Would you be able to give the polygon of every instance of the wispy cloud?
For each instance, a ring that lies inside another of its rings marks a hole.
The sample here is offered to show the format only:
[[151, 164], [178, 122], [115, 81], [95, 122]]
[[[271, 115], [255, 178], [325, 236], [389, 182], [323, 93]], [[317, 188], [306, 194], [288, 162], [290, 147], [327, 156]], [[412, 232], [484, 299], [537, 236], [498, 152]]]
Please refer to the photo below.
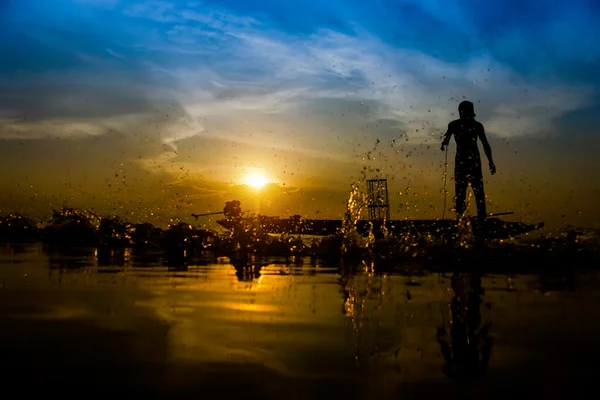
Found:
[[443, 61], [418, 50], [401, 48], [388, 44], [357, 28], [352, 36], [324, 29], [304, 38], [287, 37], [283, 32], [265, 32], [248, 24], [225, 29], [220, 34], [238, 39], [212, 56], [213, 64], [200, 70], [184, 65], [174, 72], [182, 87], [188, 86], [188, 93], [176, 95], [193, 116], [227, 113], [233, 117], [236, 110], [260, 112], [264, 114], [297, 112], [299, 107], [311, 102], [324, 99], [335, 102], [341, 99], [376, 102], [377, 108], [370, 115], [371, 120], [386, 118], [403, 122], [413, 137], [427, 138], [427, 134], [443, 130], [450, 114], [454, 112], [459, 101], [468, 98], [478, 103], [478, 114], [489, 123], [491, 134], [504, 137], [535, 134], [550, 129], [554, 119], [582, 106], [594, 92], [589, 87], [542, 77], [525, 77], [509, 66], [497, 61], [488, 53], [479, 54], [459, 63]]
[[140, 2], [127, 6], [124, 11], [125, 15], [136, 17], [141, 17], [160, 22], [176, 22], [180, 20], [177, 11], [176, 5], [171, 2], [156, 0], [152, 0], [150, 1]]
[[[147, 93], [179, 102], [187, 112], [189, 130], [210, 133], [210, 123], [194, 125], [197, 119], [223, 116], [245, 118], [248, 112], [256, 112], [268, 126], [270, 116], [291, 116], [307, 108], [311, 102], [326, 101], [343, 106], [342, 101], [350, 100], [370, 105], [362, 127], [381, 119], [397, 120], [414, 139], [425, 139], [443, 129], [460, 100], [467, 98], [477, 102], [478, 114], [489, 126], [490, 134], [500, 136], [530, 135], [551, 129], [553, 120], [584, 105], [593, 93], [592, 88], [547, 76], [523, 76], [516, 68], [495, 58], [493, 49], [482, 49], [459, 63], [430, 55], [427, 50], [382, 40], [361, 26], [360, 21], [348, 22], [354, 28], [350, 34], [316, 27], [311, 35], [297, 36], [272, 28], [269, 18], [236, 14], [216, 4], [151, 0], [125, 3], [94, 1], [98, 5], [123, 6], [122, 14], [130, 18], [158, 23], [157, 27], [138, 30], [138, 42], [121, 43], [118, 52], [108, 42], [104, 52], [112, 58], [137, 65], [138, 73], [148, 81]], [[439, 1], [418, 2], [404, 1], [404, 5], [418, 7], [469, 34], [477, 31], [470, 14], [464, 7], [454, 7], [441, 15]], [[70, 93], [52, 101], [52, 110], [76, 110], [85, 97], [95, 97], [107, 105], [115, 103], [104, 90], [91, 84], [96, 73], [90, 73], [87, 79], [86, 93]], [[123, 83], [119, 89], [125, 99], [131, 92], [131, 84]], [[65, 78], [62, 86], [55, 89], [64, 93], [71, 78]], [[115, 71], [109, 79], [118, 79], [123, 73]], [[85, 106], [91, 110], [107, 108], [103, 106]], [[151, 53], [144, 54], [135, 49], [145, 49]], [[133, 103], [128, 100], [120, 109]], [[179, 54], [175, 60], [171, 54]]]

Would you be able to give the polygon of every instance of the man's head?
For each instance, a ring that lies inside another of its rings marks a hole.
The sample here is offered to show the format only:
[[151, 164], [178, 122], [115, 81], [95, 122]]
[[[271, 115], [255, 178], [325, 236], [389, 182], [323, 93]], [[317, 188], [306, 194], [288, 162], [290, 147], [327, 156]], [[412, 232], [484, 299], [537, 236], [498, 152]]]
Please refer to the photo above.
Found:
[[459, 104], [459, 105], [458, 109], [461, 120], [463, 118], [474, 118], [475, 116], [473, 103], [469, 101], [464, 101]]

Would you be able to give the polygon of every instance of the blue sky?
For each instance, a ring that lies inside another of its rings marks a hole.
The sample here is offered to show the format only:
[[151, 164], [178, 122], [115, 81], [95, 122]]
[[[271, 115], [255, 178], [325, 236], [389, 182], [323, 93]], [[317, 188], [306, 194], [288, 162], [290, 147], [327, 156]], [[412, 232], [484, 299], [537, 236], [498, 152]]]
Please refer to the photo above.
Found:
[[[106, 140], [105, 147], [119, 154], [114, 165], [135, 161], [133, 174], [165, 174], [192, 192], [223, 193], [216, 182], [235, 181], [249, 169], [260, 168], [274, 181], [298, 188], [309, 187], [345, 190], [343, 177], [378, 138], [392, 147], [435, 145], [461, 100], [470, 98], [491, 139], [521, 143], [524, 150], [535, 138], [546, 137], [548, 150], [570, 138], [597, 145], [600, 71], [600, 5], [594, 1], [411, 1], [405, 0], [308, 2], [265, 0], [258, 1], [4, 0], [0, 2], [0, 91], [0, 137], [5, 141], [27, 141], [26, 147], [47, 146], [47, 141], [57, 141], [56, 149], [77, 145], [81, 152], [92, 151], [88, 140]], [[431, 152], [414, 159], [414, 174], [426, 168], [439, 154]], [[319, 178], [321, 172], [307, 164], [332, 170], [332, 179]], [[391, 174], [399, 167], [392, 162], [379, 166]], [[233, 159], [227, 149], [246, 149]], [[265, 161], [278, 154], [287, 162]], [[220, 158], [215, 155], [216, 148], [223, 148]], [[90, 170], [103, 168], [89, 165]]]

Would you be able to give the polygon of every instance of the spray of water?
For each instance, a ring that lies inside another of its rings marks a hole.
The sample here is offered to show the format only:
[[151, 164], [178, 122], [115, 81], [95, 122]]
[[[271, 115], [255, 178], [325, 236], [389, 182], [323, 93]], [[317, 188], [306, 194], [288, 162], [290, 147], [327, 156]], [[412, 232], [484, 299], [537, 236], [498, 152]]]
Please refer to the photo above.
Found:
[[[375, 239], [372, 230], [372, 225], [370, 226], [369, 233], [366, 237], [362, 236], [356, 229], [356, 224], [362, 217], [362, 212], [368, 203], [367, 196], [361, 188], [360, 183], [353, 183], [351, 187], [347, 204], [347, 209], [344, 218], [342, 228], [342, 234], [343, 238], [341, 252], [346, 255], [354, 249], [371, 249]], [[364, 178], [361, 180], [364, 182]]]

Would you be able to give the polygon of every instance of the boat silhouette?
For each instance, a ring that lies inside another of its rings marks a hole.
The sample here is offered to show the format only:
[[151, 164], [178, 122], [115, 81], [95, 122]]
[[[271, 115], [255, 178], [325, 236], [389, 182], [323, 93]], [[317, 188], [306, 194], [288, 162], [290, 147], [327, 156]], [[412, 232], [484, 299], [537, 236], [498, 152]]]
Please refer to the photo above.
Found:
[[[354, 224], [354, 228], [360, 235], [367, 235], [372, 234], [376, 237], [382, 237], [386, 233], [393, 236], [412, 235], [425, 235], [435, 238], [449, 238], [456, 237], [463, 228], [468, 228], [477, 238], [486, 239], [505, 239], [527, 233], [543, 227], [545, 223], [527, 224], [520, 222], [512, 222], [501, 220], [499, 216], [513, 214], [512, 212], [493, 213], [483, 220], [467, 217], [459, 219], [442, 218], [436, 219], [408, 219], [392, 220], [389, 216], [389, 203], [387, 191], [387, 181], [383, 179], [372, 179], [367, 181], [368, 187], [367, 205], [368, 213], [368, 219], [359, 219]], [[222, 212], [216, 212], [204, 214], [191, 214], [196, 218], [203, 216], [223, 214], [225, 218], [215, 221], [229, 231], [243, 231], [256, 230], [268, 234], [278, 234], [328, 236], [343, 233], [344, 223], [341, 219], [308, 219], [295, 215], [285, 218], [261, 215], [253, 216], [244, 216], [248, 211], [242, 211], [241, 202], [237, 200], [227, 202]]]
[[[228, 217], [215, 221], [229, 231], [239, 227], [245, 230], [245, 226], [254, 226], [264, 233], [279, 234], [327, 236], [342, 233], [344, 221], [328, 219], [307, 219], [297, 215], [286, 218], [259, 215], [255, 217]], [[377, 237], [385, 231], [394, 236], [422, 234], [429, 235], [436, 238], [443, 238], [457, 235], [460, 229], [461, 222], [454, 219], [406, 219], [402, 220], [358, 220], [355, 225], [355, 229], [359, 234], [366, 235], [372, 233]], [[527, 224], [520, 222], [508, 222], [495, 217], [491, 217], [482, 222], [470, 217], [465, 223], [471, 226], [473, 231], [476, 235], [490, 239], [504, 239], [533, 231], [544, 226], [544, 222], [536, 224]]]

